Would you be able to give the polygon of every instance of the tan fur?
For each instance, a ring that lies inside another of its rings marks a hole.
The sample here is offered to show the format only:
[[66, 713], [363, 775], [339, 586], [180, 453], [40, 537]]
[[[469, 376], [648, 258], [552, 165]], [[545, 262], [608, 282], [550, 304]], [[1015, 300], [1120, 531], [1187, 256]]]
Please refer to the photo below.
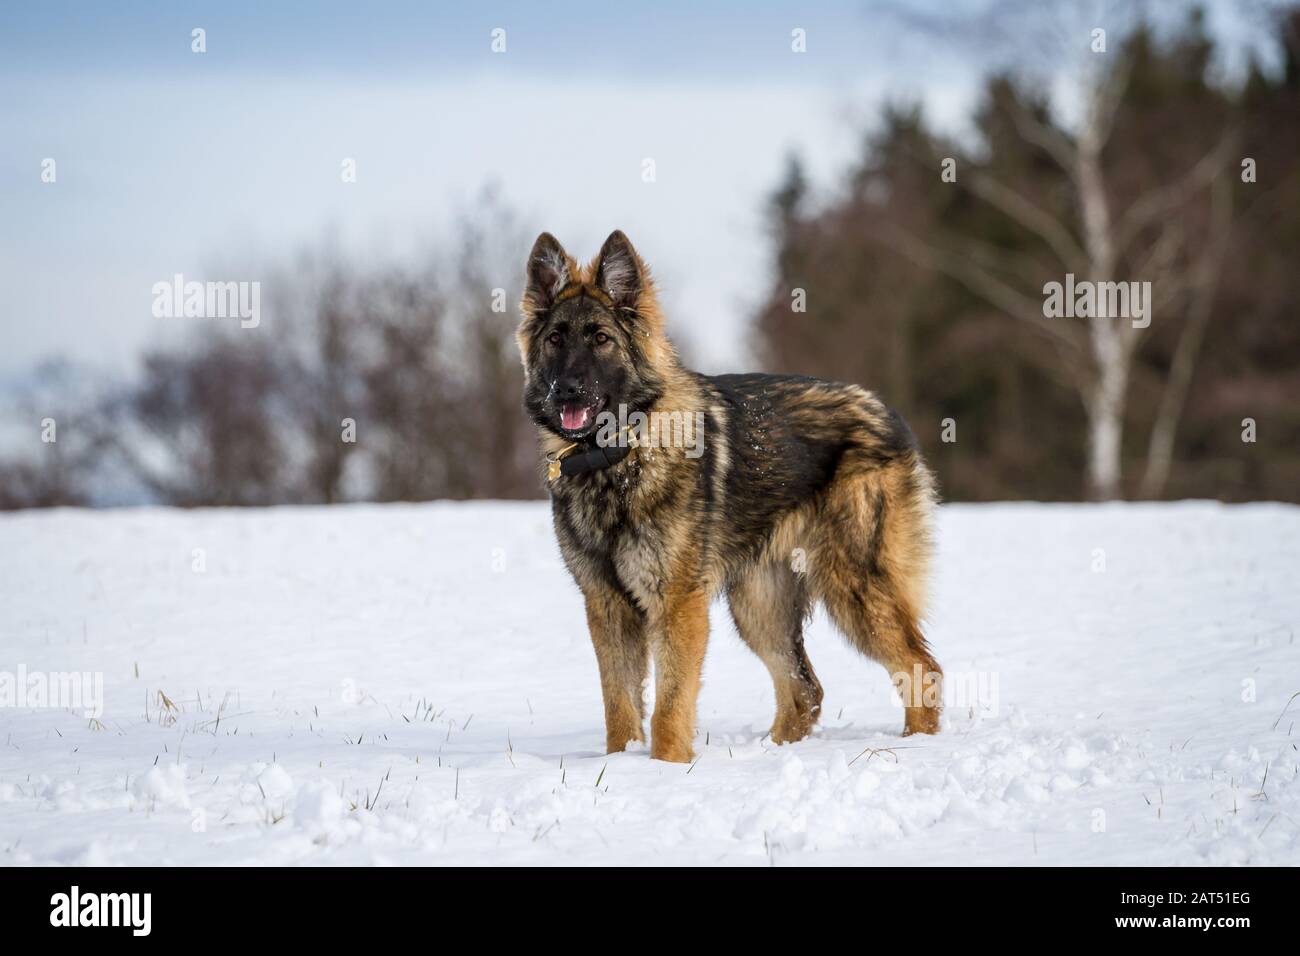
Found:
[[597, 656], [604, 700], [607, 735], [607, 752], [623, 751], [630, 741], [644, 741], [643, 727], [644, 713], [642, 690], [648, 671], [648, 658], [644, 625], [637, 610], [616, 593], [603, 589], [591, 589], [586, 596], [587, 622]]
[[773, 741], [778, 744], [801, 740], [810, 733], [820, 713], [823, 691], [804, 650], [802, 638], [791, 640], [790, 634], [801, 632], [802, 621], [810, 605], [806, 579], [783, 563], [766, 561], [748, 569], [729, 593], [729, 605], [740, 636], [765, 664], [773, 681], [777, 711], [770, 733]]
[[656, 674], [656, 706], [652, 721], [652, 758], [688, 763], [693, 757], [693, 739], [695, 730], [696, 704], [708, 635], [709, 596], [692, 576], [683, 576], [670, 585], [657, 614], [652, 614], [651, 642]]

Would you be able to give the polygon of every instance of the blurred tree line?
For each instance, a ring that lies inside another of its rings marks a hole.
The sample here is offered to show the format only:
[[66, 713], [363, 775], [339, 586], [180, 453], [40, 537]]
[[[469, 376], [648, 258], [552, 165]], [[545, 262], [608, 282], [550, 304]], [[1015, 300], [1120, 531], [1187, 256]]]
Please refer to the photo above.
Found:
[[58, 423], [57, 441], [43, 445], [43, 465], [26, 460], [0, 462], [0, 508], [103, 502], [91, 489], [102, 484], [140, 488], [154, 500], [184, 507], [407, 500], [535, 497], [540, 494], [535, 430], [521, 410], [522, 380], [514, 337], [523, 271], [520, 258], [531, 240], [489, 191], [476, 215], [457, 224], [454, 241], [414, 266], [389, 265], [368, 269], [329, 249], [314, 250], [263, 283], [271, 298], [267, 315], [255, 330], [235, 323], [207, 325], [182, 348], [147, 353], [137, 380], [72, 396], [45, 375], [39, 397], [24, 402], [29, 415], [48, 415]]
[[[1243, 83], [1217, 81], [1213, 44], [1196, 13], [1170, 33], [1136, 22], [1077, 72], [1077, 118], [1062, 122], [1033, 72], [997, 71], [987, 80], [968, 136], [944, 137], [912, 105], [886, 107], [839, 189], [819, 198], [794, 157], [769, 206], [775, 260], [764, 299], [755, 310], [755, 333], [766, 368], [863, 383], [905, 413], [952, 500], [1203, 497], [1296, 500], [1300, 489], [1300, 256], [1300, 11], [1272, 23], [1282, 69], [1250, 65]], [[89, 385], [58, 366], [43, 371], [16, 418], [57, 422], [57, 440], [0, 460], [0, 508], [119, 502], [142, 496], [181, 506], [540, 497], [535, 431], [521, 408], [522, 379], [514, 338], [524, 253], [533, 237], [491, 196], [456, 228], [454, 241], [414, 265], [363, 266], [330, 249], [317, 249], [263, 283], [272, 301], [259, 329], [207, 326], [185, 346], [148, 353], [135, 380]], [[1044, 317], [1044, 284], [1076, 279], [1151, 282], [1154, 302], [1146, 329], [1127, 321]], [[1028, 28], [1055, 23], [1055, 6], [1018, 7], [1016, 43], [1052, 53]]]
[[[1214, 47], [1196, 11], [1164, 37], [1140, 21], [1088, 69], [1080, 70], [1079, 120], [1068, 128], [1055, 119], [1042, 84], [1008, 70], [989, 77], [969, 137], [949, 139], [930, 129], [918, 108], [892, 105], [864, 143], [860, 158], [837, 195], [816, 204], [799, 162], [793, 158], [770, 206], [776, 253], [773, 283], [757, 322], [768, 367], [866, 384], [877, 389], [911, 421], [951, 500], [1203, 497], [1296, 500], [1300, 487], [1300, 144], [1300, 12], [1292, 11], [1274, 25], [1284, 67], [1272, 77], [1252, 61], [1240, 89], [1215, 84], [1211, 75]], [[1148, 328], [1129, 321], [1044, 317], [1045, 285], [1067, 275], [1097, 281], [1150, 281], [1154, 300]]]

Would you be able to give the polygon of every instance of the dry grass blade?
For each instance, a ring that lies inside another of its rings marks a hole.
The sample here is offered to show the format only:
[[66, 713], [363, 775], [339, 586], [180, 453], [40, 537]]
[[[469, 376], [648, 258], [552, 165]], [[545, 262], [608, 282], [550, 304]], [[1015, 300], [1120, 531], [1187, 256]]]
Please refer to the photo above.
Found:
[[1286, 713], [1292, 702], [1298, 697], [1300, 697], [1300, 691], [1296, 691], [1288, 700], [1271, 729], [1275, 731], [1282, 718]]

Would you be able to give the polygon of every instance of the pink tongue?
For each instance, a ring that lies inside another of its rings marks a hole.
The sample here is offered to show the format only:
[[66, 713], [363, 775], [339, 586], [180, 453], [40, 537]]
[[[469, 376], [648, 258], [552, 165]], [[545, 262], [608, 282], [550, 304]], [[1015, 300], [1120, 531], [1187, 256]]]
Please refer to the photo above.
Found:
[[564, 405], [561, 410], [562, 427], [569, 430], [576, 430], [584, 427], [588, 422], [590, 411], [589, 407], [576, 405]]

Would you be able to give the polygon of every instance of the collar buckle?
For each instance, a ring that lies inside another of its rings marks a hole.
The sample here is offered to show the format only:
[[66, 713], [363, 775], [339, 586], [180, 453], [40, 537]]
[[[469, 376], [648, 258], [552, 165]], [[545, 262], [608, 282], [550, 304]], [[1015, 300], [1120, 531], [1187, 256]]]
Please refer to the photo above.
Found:
[[545, 457], [547, 468], [547, 482], [553, 482], [561, 476], [562, 461], [571, 454], [577, 448], [579, 443], [575, 442], [556, 452], [548, 453]]

